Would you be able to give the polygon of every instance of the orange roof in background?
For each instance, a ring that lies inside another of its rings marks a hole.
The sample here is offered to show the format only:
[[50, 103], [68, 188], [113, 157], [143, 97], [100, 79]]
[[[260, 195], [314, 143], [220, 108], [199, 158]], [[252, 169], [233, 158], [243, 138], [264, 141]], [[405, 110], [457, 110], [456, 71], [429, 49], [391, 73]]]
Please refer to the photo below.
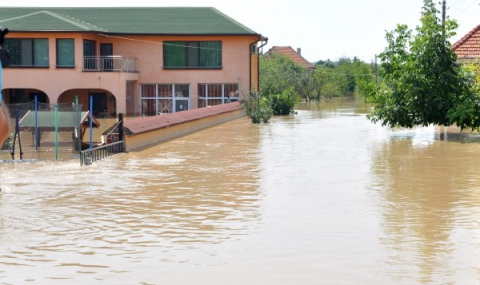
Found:
[[282, 54], [288, 57], [294, 61], [295, 63], [304, 68], [309, 69], [314, 69], [314, 65], [313, 64], [309, 62], [298, 53], [290, 46], [274, 46], [265, 54]]
[[478, 25], [467, 34], [459, 40], [456, 43], [452, 45], [452, 49], [454, 50], [457, 55], [459, 59], [476, 58], [480, 58], [480, 25]]

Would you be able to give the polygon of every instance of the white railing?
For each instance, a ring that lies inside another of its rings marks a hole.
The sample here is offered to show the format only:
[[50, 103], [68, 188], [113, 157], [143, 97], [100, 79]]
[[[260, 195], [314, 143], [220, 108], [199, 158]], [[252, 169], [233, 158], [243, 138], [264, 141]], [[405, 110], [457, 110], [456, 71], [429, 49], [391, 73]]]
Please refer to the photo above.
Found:
[[109, 72], [123, 72], [134, 73], [138, 72], [137, 62], [137, 58], [128, 58], [120, 56], [84, 56], [83, 63], [83, 71]]
[[80, 153], [80, 164], [81, 166], [85, 165], [89, 165], [96, 161], [107, 158], [114, 155], [122, 153], [125, 151], [124, 141], [118, 141], [108, 144], [104, 145], [90, 149], [82, 150]]

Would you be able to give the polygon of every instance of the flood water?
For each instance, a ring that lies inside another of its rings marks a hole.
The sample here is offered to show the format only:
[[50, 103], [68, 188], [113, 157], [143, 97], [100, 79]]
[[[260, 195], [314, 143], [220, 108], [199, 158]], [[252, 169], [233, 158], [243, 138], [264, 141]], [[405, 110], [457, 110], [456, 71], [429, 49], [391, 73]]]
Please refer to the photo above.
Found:
[[371, 108], [351, 99], [337, 99], [320, 104], [298, 105], [298, 114], [273, 118], [270, 124], [254, 125], [244, 118], [144, 150], [120, 155], [81, 168], [77, 160], [22, 162], [4, 162], [0, 164], [0, 253], [0, 284], [296, 284], [480, 284], [480, 135], [464, 134], [453, 128], [432, 127], [394, 130], [372, 124], [364, 116]]

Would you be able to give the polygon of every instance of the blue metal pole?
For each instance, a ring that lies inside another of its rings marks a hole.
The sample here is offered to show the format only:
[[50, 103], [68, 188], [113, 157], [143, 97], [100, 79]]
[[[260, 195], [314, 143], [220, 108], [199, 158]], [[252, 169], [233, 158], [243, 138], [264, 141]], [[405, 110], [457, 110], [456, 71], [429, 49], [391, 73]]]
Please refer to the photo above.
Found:
[[55, 159], [58, 160], [58, 130], [59, 126], [58, 117], [58, 105], [55, 105]]
[[35, 97], [35, 103], [34, 101], [35, 107], [35, 150], [38, 151], [38, 143], [39, 139], [38, 128], [38, 99], [36, 94]]
[[92, 142], [93, 134], [93, 97], [94, 96], [90, 95], [90, 109], [89, 116], [90, 132], [90, 142], [89, 146], [91, 150], [93, 147], [93, 140]]
[[2, 92], [1, 94], [2, 88], [2, 68], [3, 70], [2, 65], [0, 61], [0, 107], [2, 103]]

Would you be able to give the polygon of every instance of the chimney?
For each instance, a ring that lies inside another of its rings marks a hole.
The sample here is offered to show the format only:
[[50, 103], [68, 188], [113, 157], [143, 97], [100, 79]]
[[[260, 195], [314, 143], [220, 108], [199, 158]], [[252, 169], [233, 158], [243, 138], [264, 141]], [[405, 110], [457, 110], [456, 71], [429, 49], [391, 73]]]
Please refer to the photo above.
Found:
[[301, 48], [297, 48], [297, 54], [301, 56]]

